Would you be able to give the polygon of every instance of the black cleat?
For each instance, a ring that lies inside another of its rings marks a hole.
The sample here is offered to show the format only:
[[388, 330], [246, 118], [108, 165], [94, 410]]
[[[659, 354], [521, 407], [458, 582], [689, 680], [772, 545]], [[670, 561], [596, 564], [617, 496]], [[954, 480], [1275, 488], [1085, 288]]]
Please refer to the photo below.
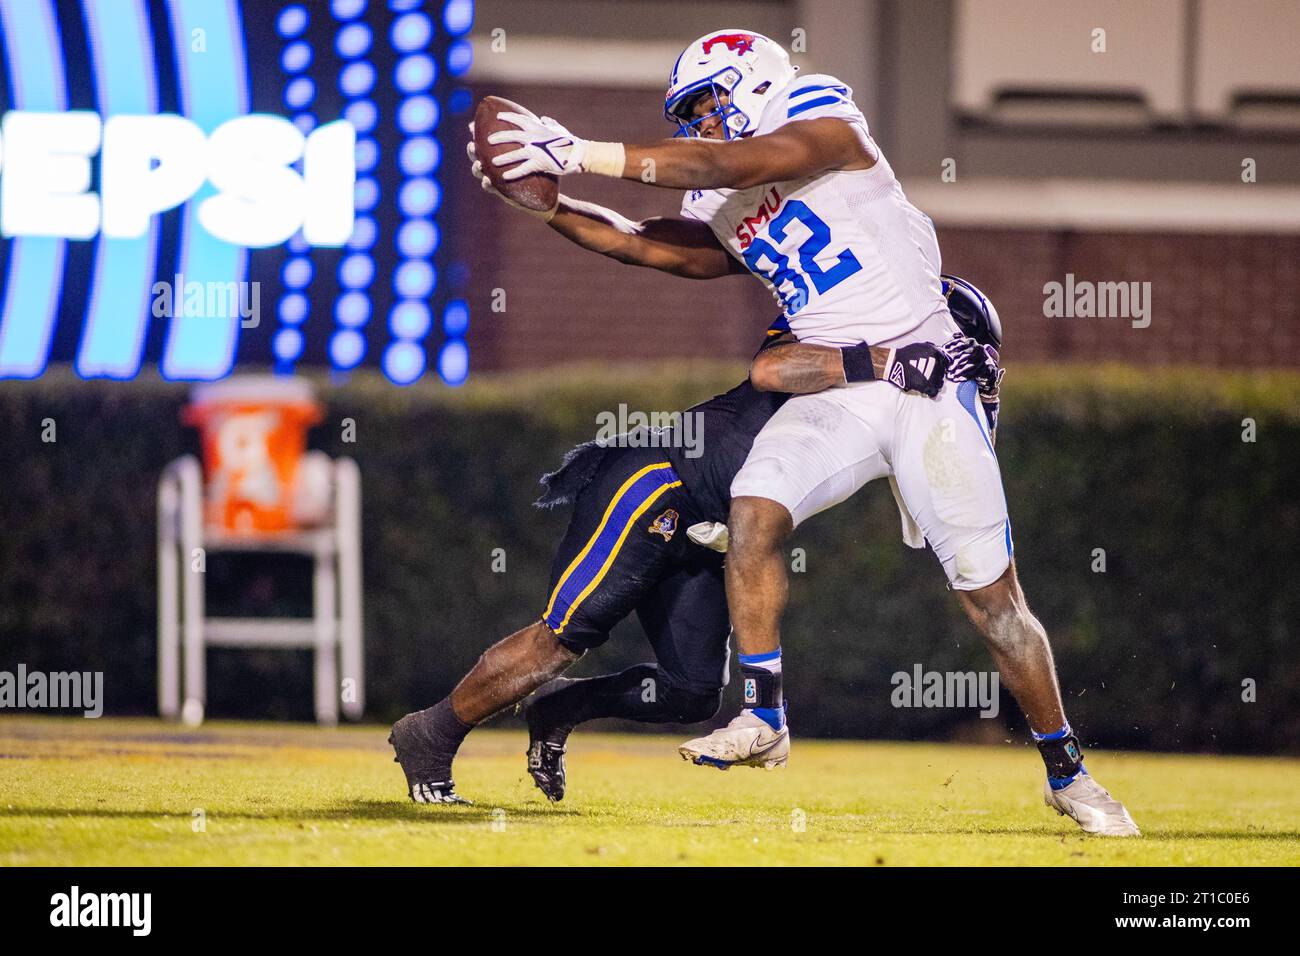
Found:
[[422, 733], [418, 719], [419, 713], [405, 716], [393, 725], [388, 741], [394, 748], [396, 754], [394, 761], [401, 765], [408, 787], [408, 794], [413, 802], [472, 805], [472, 802], [460, 796], [455, 790], [454, 782], [449, 777], [444, 780], [435, 779], [442, 774], [434, 772], [428, 753], [431, 745]]
[[576, 681], [558, 676], [539, 689], [527, 703], [518, 707], [529, 728], [530, 744], [526, 753], [528, 771], [537, 787], [553, 802], [560, 802], [566, 794], [566, 777], [565, 756], [567, 738], [573, 728], [569, 723], [557, 723], [555, 714], [547, 715], [549, 697]]
[[553, 802], [561, 801], [565, 795], [566, 785], [566, 773], [564, 757], [566, 750], [566, 746], [541, 739], [535, 739], [530, 742], [527, 758], [528, 771], [538, 788]]

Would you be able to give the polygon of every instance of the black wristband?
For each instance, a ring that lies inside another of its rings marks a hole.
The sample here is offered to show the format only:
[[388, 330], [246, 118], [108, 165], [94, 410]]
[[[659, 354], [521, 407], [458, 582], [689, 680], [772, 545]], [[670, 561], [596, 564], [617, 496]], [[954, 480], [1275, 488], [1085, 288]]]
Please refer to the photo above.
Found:
[[870, 345], [866, 343], [860, 343], [853, 346], [840, 348], [845, 377], [847, 383], [871, 381], [876, 378]]

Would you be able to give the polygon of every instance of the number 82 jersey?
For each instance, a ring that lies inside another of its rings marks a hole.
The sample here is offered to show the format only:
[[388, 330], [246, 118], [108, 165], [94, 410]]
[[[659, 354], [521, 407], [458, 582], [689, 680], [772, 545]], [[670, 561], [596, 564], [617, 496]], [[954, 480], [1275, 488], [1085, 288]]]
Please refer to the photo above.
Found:
[[698, 190], [686, 194], [681, 215], [709, 224], [721, 244], [774, 291], [790, 329], [803, 342], [841, 347], [861, 342], [882, 343], [911, 331], [933, 313], [945, 309], [940, 280], [940, 256], [932, 222], [906, 198], [887, 160], [870, 136], [865, 119], [852, 100], [851, 90], [832, 76], [799, 76], [765, 109], [755, 135], [765, 135], [789, 123], [830, 117], [853, 125], [876, 162], [869, 170], [839, 171], [743, 189]]

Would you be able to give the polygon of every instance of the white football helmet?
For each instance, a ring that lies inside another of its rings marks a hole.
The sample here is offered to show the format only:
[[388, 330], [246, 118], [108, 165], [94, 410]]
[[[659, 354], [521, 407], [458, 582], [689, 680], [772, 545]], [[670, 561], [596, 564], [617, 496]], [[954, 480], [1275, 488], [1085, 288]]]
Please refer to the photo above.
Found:
[[[750, 134], [757, 129], [765, 106], [794, 79], [798, 68], [791, 65], [787, 52], [781, 45], [763, 35], [743, 30], [719, 30], [697, 39], [686, 48], [673, 66], [665, 99], [665, 117], [679, 126], [678, 136], [699, 135], [698, 125], [714, 115], [721, 118], [726, 140]], [[712, 92], [716, 102], [722, 104], [721, 91], [726, 93], [727, 104], [699, 118], [691, 115], [698, 96]]]

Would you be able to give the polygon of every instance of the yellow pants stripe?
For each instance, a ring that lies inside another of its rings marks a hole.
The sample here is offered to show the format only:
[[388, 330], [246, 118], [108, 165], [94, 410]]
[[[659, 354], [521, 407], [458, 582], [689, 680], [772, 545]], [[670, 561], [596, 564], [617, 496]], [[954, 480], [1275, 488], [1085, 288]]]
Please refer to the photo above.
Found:
[[[671, 468], [671, 464], [664, 462], [646, 466], [629, 477], [613, 495], [597, 527], [577, 556], [573, 559], [559, 579], [550, 597], [542, 619], [546, 620], [551, 617], [558, 596], [570, 577], [588, 555], [605, 530], [613, 513], [622, 499], [637, 481], [652, 472]], [[682, 485], [679, 481], [666, 482], [654, 490], [628, 520], [610, 553], [597, 575], [572, 604], [556, 631], [557, 634], [566, 626], [574, 611], [604, 577], [626, 538], [632, 524], [667, 490]]]

